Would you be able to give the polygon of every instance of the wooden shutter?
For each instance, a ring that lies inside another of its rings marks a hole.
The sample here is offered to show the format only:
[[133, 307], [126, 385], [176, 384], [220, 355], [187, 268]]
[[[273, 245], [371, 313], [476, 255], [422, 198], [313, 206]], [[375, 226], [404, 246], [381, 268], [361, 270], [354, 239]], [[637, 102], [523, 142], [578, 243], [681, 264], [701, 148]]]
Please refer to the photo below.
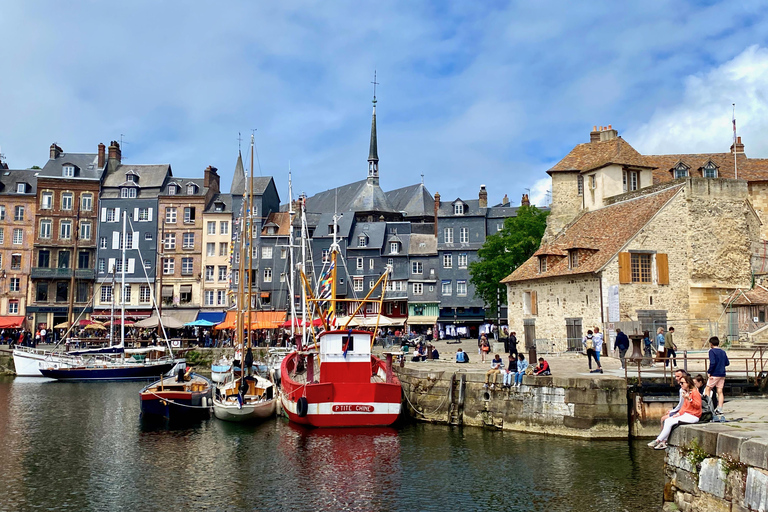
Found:
[[153, 208], [149, 207], [151, 208], [148, 208], [148, 216], [147, 221], [151, 222], [152, 220], [152, 218]]
[[113, 231], [113, 234], [112, 249], [119, 249], [120, 243], [120, 239], [121, 233], [117, 231]]
[[657, 253], [656, 256], [656, 261], [658, 276], [658, 284], [663, 285], [669, 285], [669, 277], [668, 254]]
[[627, 284], [632, 282], [631, 269], [631, 257], [630, 253], [626, 252], [618, 253], [619, 273], [619, 284]]
[[534, 289], [530, 292], [531, 296], [531, 315], [537, 316], [536, 315], [538, 314], [537, 299], [537, 293]]
[[132, 232], [132, 245], [131, 249], [138, 249], [139, 247], [139, 241], [141, 233], [137, 231], [133, 231], [135, 232]]
[[107, 216], [107, 209], [105, 208], [101, 208], [101, 223], [106, 222]]

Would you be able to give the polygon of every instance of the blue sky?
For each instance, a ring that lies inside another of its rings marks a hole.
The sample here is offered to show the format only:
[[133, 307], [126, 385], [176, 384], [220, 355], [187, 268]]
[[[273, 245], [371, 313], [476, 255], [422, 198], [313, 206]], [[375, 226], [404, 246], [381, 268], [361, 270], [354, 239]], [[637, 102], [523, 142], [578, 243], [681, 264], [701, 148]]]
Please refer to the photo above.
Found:
[[246, 151], [248, 137], [254, 128], [262, 175], [274, 175], [283, 200], [287, 200], [287, 168], [292, 166], [295, 192], [313, 193], [366, 177], [373, 71], [378, 71], [378, 127], [381, 183], [385, 191], [419, 182], [422, 172], [428, 189], [446, 199], [475, 197], [481, 183], [487, 186], [492, 204], [508, 194], [514, 205], [528, 188], [534, 201], [542, 205], [549, 181], [545, 171], [578, 143], [586, 142], [592, 126], [612, 124], [633, 147], [644, 153], [727, 152], [731, 142], [731, 104], [735, 102], [737, 122], [749, 156], [768, 157], [768, 13], [765, 2], [705, 2], [659, 1], [634, 2], [299, 2], [52, 2], [24, 1], [0, 6], [4, 42], [0, 47], [4, 80], [0, 92], [0, 147], [12, 169], [44, 164], [53, 141], [69, 152], [95, 152], [98, 143], [122, 138], [125, 163], [170, 163], [176, 176], [200, 177], [206, 165], [217, 166], [228, 188], [237, 156], [239, 131]]

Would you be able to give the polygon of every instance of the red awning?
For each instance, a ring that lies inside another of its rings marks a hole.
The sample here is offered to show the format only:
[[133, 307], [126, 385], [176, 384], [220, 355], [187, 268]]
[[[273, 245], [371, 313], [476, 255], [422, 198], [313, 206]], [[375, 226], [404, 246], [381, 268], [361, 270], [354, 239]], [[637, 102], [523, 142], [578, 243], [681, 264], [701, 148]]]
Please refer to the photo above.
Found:
[[25, 316], [5, 316], [0, 318], [0, 328], [20, 328], [24, 322]]

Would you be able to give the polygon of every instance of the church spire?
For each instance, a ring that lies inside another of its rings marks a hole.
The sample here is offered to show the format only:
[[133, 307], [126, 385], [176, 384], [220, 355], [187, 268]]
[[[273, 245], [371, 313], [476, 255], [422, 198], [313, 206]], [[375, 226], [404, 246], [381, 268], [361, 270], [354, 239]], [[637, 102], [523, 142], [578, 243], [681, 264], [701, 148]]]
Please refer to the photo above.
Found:
[[373, 106], [372, 120], [370, 142], [368, 161], [368, 181], [374, 184], [378, 184], [379, 173], [378, 166], [379, 160], [377, 150], [376, 112], [376, 105], [377, 101], [376, 96], [376, 86], [378, 83], [376, 80], [376, 72], [375, 72], [373, 84], [374, 85]]

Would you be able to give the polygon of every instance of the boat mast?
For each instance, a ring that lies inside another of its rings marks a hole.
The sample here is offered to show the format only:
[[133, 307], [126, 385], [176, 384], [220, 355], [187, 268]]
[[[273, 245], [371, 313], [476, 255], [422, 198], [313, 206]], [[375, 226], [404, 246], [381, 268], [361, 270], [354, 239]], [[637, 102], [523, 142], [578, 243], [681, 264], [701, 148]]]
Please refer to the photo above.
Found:
[[125, 334], [125, 284], [126, 256], [126, 247], [127, 243], [126, 236], [126, 212], [124, 209], [122, 213], [123, 217], [122, 234], [121, 269], [121, 298], [120, 302], [121, 306], [121, 337], [120, 346], [124, 348]]
[[241, 204], [240, 215], [238, 230], [238, 236], [240, 243], [238, 257], [239, 263], [238, 267], [239, 271], [237, 286], [236, 305], [236, 325], [235, 344], [239, 343], [244, 346], [243, 338], [244, 328], [244, 323], [243, 314], [245, 310], [243, 302], [244, 298], [244, 281], [246, 274], [244, 271], [245, 261], [245, 245], [246, 241], [245, 230], [245, 202], [246, 198], [244, 189], [244, 193]]
[[331, 248], [331, 281], [331, 312], [328, 318], [329, 322], [329, 329], [332, 328], [331, 323], [336, 314], [337, 270], [337, 256], [339, 251], [339, 247], [337, 239], [338, 224], [338, 220], [340, 217], [337, 213], [337, 204], [338, 188], [336, 193], [333, 223], [333, 242]]
[[295, 214], [293, 207], [292, 190], [292, 176], [289, 168], [289, 221], [290, 225], [289, 232], [289, 253], [290, 275], [289, 295], [291, 315], [291, 340], [293, 341], [295, 337], [296, 310], [294, 297], [295, 283], [294, 252], [294, 237], [293, 218]]
[[[246, 351], [251, 347], [252, 325], [252, 301], [253, 273], [252, 269], [253, 261], [253, 223], [254, 219], [253, 208], [253, 190], [254, 168], [254, 136], [252, 133], [251, 138], [250, 173], [250, 178], [248, 181], [248, 221], [247, 226], [248, 250], [247, 257], [248, 263], [247, 270], [248, 268], [247, 315], [248, 324], [247, 329], [247, 344], [245, 347]], [[243, 365], [243, 371], [242, 375], [245, 375], [245, 369]], [[243, 363], [245, 360], [245, 352], [243, 355]], [[250, 375], [250, 367], [248, 371]]]
[[[301, 275], [304, 276], [306, 271], [305, 265], [306, 255], [306, 244], [307, 232], [306, 228], [305, 201], [303, 195], [300, 199], [301, 229], [301, 256], [300, 267]], [[307, 345], [307, 329], [312, 327], [311, 323], [307, 326], [307, 308], [306, 285], [301, 285], [302, 295], [302, 314], [301, 318], [303, 330], [302, 331], [302, 342], [300, 347], [298, 347], [300, 350]]]

